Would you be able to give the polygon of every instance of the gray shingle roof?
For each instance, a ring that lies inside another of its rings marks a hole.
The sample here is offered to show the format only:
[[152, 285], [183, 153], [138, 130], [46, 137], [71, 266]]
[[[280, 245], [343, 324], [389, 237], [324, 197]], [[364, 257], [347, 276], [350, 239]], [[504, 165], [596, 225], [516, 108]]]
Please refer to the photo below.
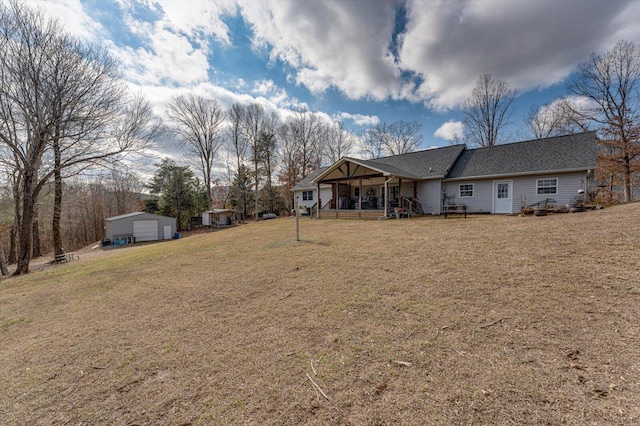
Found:
[[497, 145], [490, 147], [466, 150], [462, 153], [447, 176], [447, 179], [452, 179], [504, 175], [510, 175], [533, 174], [543, 172], [595, 169], [596, 165], [595, 132], [583, 133], [507, 144]]
[[315, 189], [316, 185], [312, 183], [312, 180], [323, 172], [329, 168], [327, 167], [320, 167], [319, 169], [315, 170], [308, 175], [302, 180], [295, 185], [292, 189], [294, 191], [298, 190]]
[[366, 162], [397, 176], [407, 177], [417, 179], [426, 179], [445, 176], [465, 147], [464, 143], [440, 148], [436, 148], [404, 154], [371, 160], [366, 160]]

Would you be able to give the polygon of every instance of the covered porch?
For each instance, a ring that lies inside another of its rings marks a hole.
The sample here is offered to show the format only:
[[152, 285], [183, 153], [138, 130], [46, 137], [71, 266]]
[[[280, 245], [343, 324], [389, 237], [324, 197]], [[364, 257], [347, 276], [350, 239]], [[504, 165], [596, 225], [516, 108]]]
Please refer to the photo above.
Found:
[[319, 194], [320, 185], [329, 185], [331, 189], [331, 199], [319, 199], [317, 204], [320, 208], [313, 212], [318, 219], [328, 218], [349, 219], [377, 219], [383, 217], [395, 217], [397, 211], [404, 212], [403, 217], [423, 212], [420, 202], [417, 198], [417, 179], [395, 173], [387, 167], [382, 167], [373, 160], [359, 160], [347, 158], [343, 158], [313, 180], [317, 186]]

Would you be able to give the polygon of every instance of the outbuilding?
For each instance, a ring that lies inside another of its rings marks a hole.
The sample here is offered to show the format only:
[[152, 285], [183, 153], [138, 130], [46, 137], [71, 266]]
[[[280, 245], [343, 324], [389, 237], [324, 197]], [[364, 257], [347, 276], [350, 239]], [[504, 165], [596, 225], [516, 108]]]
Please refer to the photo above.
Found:
[[215, 209], [210, 211], [206, 211], [202, 213], [202, 225], [206, 226], [219, 227], [230, 226], [236, 223], [236, 216], [237, 212], [235, 210], [227, 209]]
[[135, 212], [105, 219], [106, 237], [112, 241], [120, 241], [124, 240], [128, 243], [148, 241], [166, 240], [172, 239], [176, 232], [176, 219], [169, 217], [142, 212]]

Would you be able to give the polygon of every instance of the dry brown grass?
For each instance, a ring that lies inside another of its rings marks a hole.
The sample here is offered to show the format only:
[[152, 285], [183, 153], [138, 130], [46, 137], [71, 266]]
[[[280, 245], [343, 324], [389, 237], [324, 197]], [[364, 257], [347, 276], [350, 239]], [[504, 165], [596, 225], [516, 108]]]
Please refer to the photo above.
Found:
[[[301, 221], [302, 242], [295, 242], [294, 219], [278, 219], [164, 243], [119, 250], [0, 283], [0, 423], [4, 425], [97, 424], [136, 425], [281, 424], [634, 424], [640, 421], [640, 226], [640, 204], [584, 213], [533, 217], [472, 216], [467, 219], [426, 218], [388, 221]], [[308, 374], [328, 398], [310, 382]]]

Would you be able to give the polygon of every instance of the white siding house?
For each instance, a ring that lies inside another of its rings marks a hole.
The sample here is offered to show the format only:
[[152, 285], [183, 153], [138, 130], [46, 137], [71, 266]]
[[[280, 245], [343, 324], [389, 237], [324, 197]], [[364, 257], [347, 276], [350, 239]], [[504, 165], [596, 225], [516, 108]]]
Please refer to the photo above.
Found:
[[558, 206], [570, 205], [580, 193], [588, 194], [589, 182], [596, 166], [595, 131], [577, 134], [498, 145], [484, 148], [469, 149], [463, 144], [368, 160], [344, 157], [329, 167], [320, 169], [295, 186], [294, 191], [300, 204], [309, 207], [317, 204], [319, 186], [321, 202], [316, 217], [373, 218], [392, 215], [397, 209], [430, 214], [442, 214], [445, 207], [460, 206], [470, 213], [510, 214], [519, 212], [521, 208], [545, 201]]
[[320, 185], [320, 193], [318, 193], [318, 185], [313, 184], [312, 180], [319, 174], [326, 169], [325, 168], [321, 168], [310, 174], [293, 188], [294, 210], [299, 209], [301, 214], [309, 214], [312, 208], [316, 207], [319, 199], [324, 203], [332, 199], [332, 189], [331, 185]]

